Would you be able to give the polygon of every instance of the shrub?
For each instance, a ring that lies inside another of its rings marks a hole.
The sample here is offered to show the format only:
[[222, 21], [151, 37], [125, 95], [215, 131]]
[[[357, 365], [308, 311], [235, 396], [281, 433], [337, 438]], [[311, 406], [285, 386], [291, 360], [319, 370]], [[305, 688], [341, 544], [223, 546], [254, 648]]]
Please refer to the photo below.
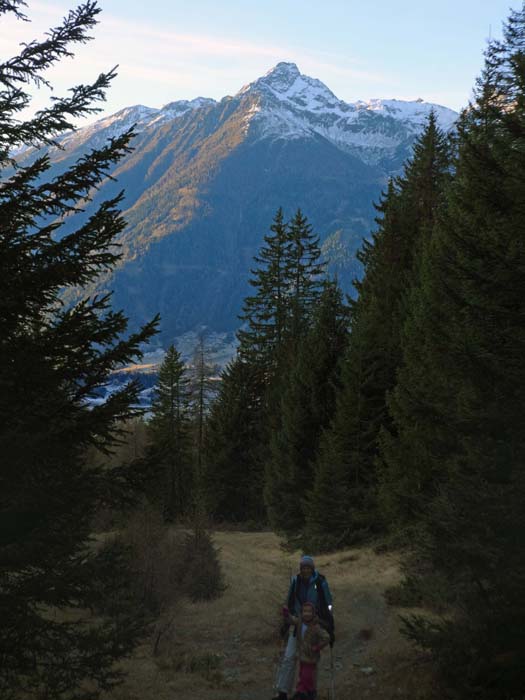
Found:
[[180, 558], [181, 566], [180, 571], [182, 575], [180, 583], [182, 589], [192, 601], [210, 600], [219, 597], [225, 589], [224, 581], [217, 550], [214, 545], [209, 532], [196, 526], [193, 531], [185, 535], [180, 550], [181, 554]]
[[137, 602], [143, 605], [153, 615], [158, 616], [165, 610], [175, 603], [178, 595], [179, 548], [176, 539], [166, 526], [160, 513], [149, 507], [144, 507], [133, 514], [128, 522], [127, 526], [120, 536], [123, 543], [129, 548], [133, 573], [133, 586]]

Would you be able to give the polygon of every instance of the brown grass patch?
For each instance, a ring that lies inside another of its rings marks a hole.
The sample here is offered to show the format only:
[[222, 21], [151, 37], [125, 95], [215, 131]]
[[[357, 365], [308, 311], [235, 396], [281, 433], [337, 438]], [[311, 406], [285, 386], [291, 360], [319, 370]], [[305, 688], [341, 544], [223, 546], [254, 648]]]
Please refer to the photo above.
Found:
[[[290, 576], [297, 572], [299, 552], [286, 552], [273, 533], [231, 532], [221, 531], [214, 534], [227, 587], [222, 597], [215, 600], [195, 603], [184, 601], [179, 605], [169, 644], [165, 644], [157, 660], [151, 655], [151, 645], [143, 645], [125, 666], [129, 674], [126, 684], [104, 700], [171, 700], [178, 698], [189, 700], [267, 700], [271, 695], [280, 643], [277, 631], [280, 609], [286, 595]], [[376, 554], [371, 547], [317, 556], [316, 565], [321, 574], [325, 569], [333, 593], [336, 624], [336, 643], [333, 649], [333, 658], [337, 699], [344, 700], [352, 698], [432, 700], [433, 680], [430, 665], [422, 660], [398, 631], [397, 609], [386, 604], [383, 592], [401, 581], [397, 555], [392, 553]], [[330, 686], [330, 652], [326, 649], [321, 660], [319, 672], [319, 698], [325, 697]], [[188, 672], [188, 659], [216, 659], [217, 667]], [[362, 672], [366, 668], [373, 668], [372, 673]]]

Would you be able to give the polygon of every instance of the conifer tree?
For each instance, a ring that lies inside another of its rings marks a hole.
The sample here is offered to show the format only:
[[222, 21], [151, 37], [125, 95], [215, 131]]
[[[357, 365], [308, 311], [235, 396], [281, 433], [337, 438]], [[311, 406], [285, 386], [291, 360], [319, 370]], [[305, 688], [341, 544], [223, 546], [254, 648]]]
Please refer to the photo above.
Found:
[[292, 345], [296, 345], [297, 340], [303, 336], [306, 325], [312, 316], [313, 310], [321, 295], [322, 287], [322, 281], [325, 271], [325, 265], [320, 262], [321, 252], [319, 245], [319, 237], [312, 232], [312, 227], [299, 208], [289, 224], [288, 236], [290, 243], [288, 251], [286, 271], [289, 301], [289, 335], [292, 340]]
[[[279, 347], [274, 354], [274, 372], [265, 384], [263, 421], [266, 436], [264, 440], [266, 447], [269, 445], [269, 438], [281, 430], [281, 397], [295, 364], [298, 351], [307, 334], [314, 317], [315, 310], [322, 294], [325, 265], [320, 262], [321, 252], [319, 245], [319, 237], [313, 234], [311, 225], [299, 209], [287, 225], [287, 234], [288, 244], [286, 248], [284, 277], [286, 296], [286, 314], [284, 322], [284, 329]], [[266, 448], [265, 456], [265, 464], [269, 463], [269, 454]]]
[[[254, 504], [256, 518], [260, 516], [260, 508], [263, 503], [263, 479], [264, 465], [267, 460], [269, 437], [280, 423], [280, 407], [281, 379], [286, 370], [288, 358], [299, 345], [299, 337], [294, 337], [293, 332], [304, 334], [308, 320], [312, 318], [313, 308], [321, 293], [320, 277], [324, 268], [319, 262], [320, 252], [318, 241], [306, 219], [299, 211], [289, 224], [285, 223], [282, 209], [278, 209], [271, 228], [271, 234], [264, 237], [264, 244], [255, 259], [258, 266], [252, 270], [251, 284], [255, 289], [255, 294], [246, 298], [241, 318], [246, 324], [238, 333], [239, 346], [237, 359], [224, 376], [224, 388], [212, 410], [209, 445], [238, 445], [237, 428], [228, 415], [220, 416], [221, 412], [231, 406], [232, 390], [238, 380], [242, 385], [241, 395], [246, 404], [243, 420], [243, 431], [252, 441], [243, 448], [244, 469], [251, 485], [250, 502]], [[217, 455], [224, 454], [224, 459], [211, 456], [211, 465], [207, 466], [208, 476], [211, 468], [220, 480], [220, 470], [235, 468], [226, 452], [218, 448]], [[220, 505], [218, 514], [225, 511]], [[229, 508], [229, 512], [234, 513], [236, 509]]]
[[246, 298], [241, 319], [246, 322], [247, 328], [239, 330], [239, 353], [243, 361], [251, 363], [254, 368], [259, 368], [262, 388], [261, 403], [266, 389], [270, 387], [292, 346], [297, 343], [311, 317], [313, 309], [321, 294], [324, 265], [319, 262], [321, 254], [318, 237], [314, 235], [308, 222], [299, 209], [288, 225], [284, 221], [282, 209], [278, 209], [271, 228], [272, 234], [264, 238], [265, 244], [254, 259], [259, 266], [252, 270], [253, 277], [249, 282], [256, 290], [256, 294]]
[[399, 242], [397, 254], [402, 258], [401, 268], [404, 272], [401, 276], [400, 285], [404, 285], [407, 292], [413, 284], [417, 284], [417, 270], [422, 254], [422, 247], [431, 235], [436, 215], [443, 201], [447, 185], [452, 175], [452, 163], [453, 137], [446, 136], [438, 126], [435, 112], [431, 110], [422, 133], [415, 141], [412, 154], [404, 166], [402, 175], [396, 179], [396, 189], [400, 191], [401, 223], [406, 233]]
[[277, 211], [270, 229], [272, 233], [264, 237], [264, 244], [254, 259], [258, 266], [250, 271], [253, 276], [249, 283], [255, 288], [255, 294], [245, 299], [240, 319], [245, 322], [247, 327], [238, 331], [239, 353], [244, 362], [248, 362], [259, 371], [262, 386], [267, 384], [273, 376], [277, 360], [285, 338], [287, 321], [289, 314], [289, 283], [287, 277], [287, 268], [290, 245], [287, 225], [284, 221], [282, 208]]
[[[378, 205], [377, 230], [370, 241], [365, 241], [357, 256], [364, 268], [363, 280], [354, 282], [358, 295], [351, 308], [351, 333], [342, 371], [342, 385], [333, 422], [322, 439], [315, 471], [314, 487], [308, 499], [308, 529], [313, 537], [327, 546], [353, 542], [380, 526], [376, 498], [377, 486], [376, 463], [380, 431], [390, 423], [387, 407], [387, 396], [395, 385], [397, 369], [401, 360], [400, 329], [404, 323], [406, 296], [413, 281], [424, 239], [429, 237], [436, 210], [441, 202], [450, 167], [448, 141], [436, 124], [435, 116], [431, 113], [426, 127], [416, 142], [412, 158], [405, 165], [403, 175], [389, 182], [387, 191]], [[329, 516], [326, 495], [331, 491], [328, 484], [332, 484], [335, 502]], [[344, 493], [348, 496], [345, 509], [342, 499]], [[342, 518], [337, 525], [337, 512]]]
[[375, 432], [377, 425], [374, 421], [381, 418], [383, 395], [375, 390], [375, 382], [378, 363], [372, 361], [371, 352], [366, 352], [371, 335], [364, 321], [357, 318], [357, 306], [353, 307], [349, 346], [341, 361], [341, 388], [337, 396], [337, 403], [331, 423], [326, 427], [321, 436], [313, 470], [311, 489], [307, 495], [305, 507], [306, 530], [311, 540], [320, 548], [331, 549], [358, 541], [377, 526], [377, 509], [375, 505], [375, 475], [371, 458], [373, 454]]
[[193, 423], [196, 481], [199, 485], [202, 477], [206, 422], [213, 396], [216, 390], [216, 382], [214, 378], [214, 368], [210, 362], [203, 334], [201, 335], [195, 348], [191, 372], [191, 409]]
[[[331, 550], [359, 540], [369, 525], [368, 520], [369, 511], [365, 499], [369, 492], [367, 483], [353, 482], [349, 464], [353, 454], [344, 438], [345, 432], [332, 430], [323, 432], [320, 439], [319, 453], [314, 465], [312, 481], [304, 499], [303, 508], [305, 519], [305, 536], [315, 550]], [[363, 513], [368, 517], [362, 518]]]
[[205, 438], [205, 493], [209, 511], [218, 519], [233, 522], [264, 519], [264, 508], [262, 499], [263, 477], [259, 452], [261, 443], [258, 398], [258, 377], [252, 373], [252, 365], [244, 362], [237, 356], [222, 373], [218, 394], [211, 407]]
[[[119, 605], [111, 618], [103, 612], [108, 598], [119, 594], [119, 562], [115, 559], [109, 567], [90, 540], [91, 519], [102, 499], [125, 488], [125, 470], [96, 467], [87, 456], [91, 445], [107, 453], [118, 436], [119, 424], [133, 416], [138, 387], [130, 382], [101, 405], [88, 405], [113, 370], [140, 356], [140, 346], [156, 331], [154, 323], [125, 338], [127, 320], [121, 312], [111, 311], [109, 295], [87, 298], [68, 308], [62, 304], [61, 291], [85, 285], [116, 264], [118, 257], [112, 244], [125, 225], [118, 208], [121, 196], [102, 203], [70, 233], [60, 234], [65, 219], [72, 223], [95, 189], [129, 150], [130, 131], [107, 142], [103, 147], [91, 151], [55, 178], [47, 177], [51, 160], [40, 152], [28, 167], [17, 167], [9, 156], [10, 149], [25, 146], [53, 145], [57, 136], [73, 127], [73, 121], [97, 110], [92, 104], [102, 99], [114, 73], [102, 74], [92, 85], [78, 86], [26, 121], [16, 119], [31, 100], [26, 84], [47, 84], [42, 72], [70, 54], [72, 45], [85, 42], [100, 10], [91, 0], [74, 9], [43, 41], [24, 44], [20, 54], [0, 64], [0, 328], [0, 644], [0, 695], [7, 700], [23, 697], [75, 700], [97, 698], [100, 689], [110, 689], [121, 675], [114, 663], [132, 650], [142, 629], [138, 619]], [[19, 0], [0, 0], [0, 16], [11, 13], [22, 19]]]
[[278, 389], [280, 393], [280, 428], [271, 434], [269, 459], [266, 465], [265, 486], [265, 499], [271, 524], [276, 529], [290, 535], [297, 534], [304, 527], [303, 498], [311, 487], [312, 473], [312, 462], [317, 450], [320, 433], [330, 422], [335, 406], [335, 396], [339, 383], [339, 364], [346, 344], [348, 329], [348, 309], [343, 301], [341, 291], [335, 282], [326, 281], [316, 308], [311, 311], [313, 315], [311, 330], [300, 341], [296, 357], [290, 360], [290, 366], [282, 376]]
[[[254, 260], [257, 265], [251, 272], [250, 284], [256, 292], [245, 299], [241, 319], [245, 325], [236, 333], [239, 343], [236, 360], [228, 372], [224, 373], [225, 390], [220, 393], [213, 412], [210, 443], [224, 446], [231, 441], [235, 453], [238, 445], [237, 426], [231, 422], [231, 415], [219, 416], [221, 409], [229, 412], [235, 383], [239, 382], [241, 405], [235, 400], [236, 411], [245, 402], [243, 431], [252, 441], [243, 447], [243, 469], [250, 478], [250, 487], [258, 487], [257, 502], [262, 504], [262, 475], [266, 449], [269, 388], [275, 379], [282, 356], [289, 310], [288, 284], [286, 276], [287, 258], [289, 251], [288, 229], [281, 207], [276, 213], [268, 235], [264, 236], [264, 243]], [[217, 505], [216, 515], [238, 519], [239, 513], [247, 513], [246, 507], [239, 508], [236, 485], [227, 497], [221, 497], [222, 505]], [[241, 465], [232, 465], [229, 450], [225, 452], [219, 447], [217, 457], [212, 456], [208, 472], [212, 469], [220, 480], [220, 469], [225, 468], [227, 473]], [[246, 503], [254, 503], [251, 497]]]
[[525, 234], [524, 222], [525, 172], [525, 7], [511, 14], [502, 42], [492, 42], [487, 50], [485, 68], [475, 94], [476, 100], [463, 114], [459, 126], [456, 173], [422, 262], [419, 286], [412, 295], [403, 344], [404, 358], [390, 406], [395, 429], [383, 439], [382, 452], [391, 492], [390, 511], [401, 525], [416, 525], [415, 557], [421, 567], [410, 570], [410, 584], [432, 604], [448, 612], [440, 622], [411, 617], [405, 622], [408, 635], [433, 652], [445, 681], [458, 697], [501, 700], [521, 696], [525, 682], [525, 655], [523, 586], [525, 581], [525, 556], [522, 544], [524, 487], [525, 439], [521, 423], [525, 410], [523, 388], [525, 384], [524, 346]]
[[193, 494], [194, 481], [193, 476], [193, 463], [191, 451], [190, 394], [189, 378], [180, 354], [172, 343], [168, 349], [159, 371], [158, 380], [155, 390], [152, 404], [150, 461], [154, 463], [161, 476], [160, 481], [164, 515], [168, 520], [172, 521], [188, 512]]

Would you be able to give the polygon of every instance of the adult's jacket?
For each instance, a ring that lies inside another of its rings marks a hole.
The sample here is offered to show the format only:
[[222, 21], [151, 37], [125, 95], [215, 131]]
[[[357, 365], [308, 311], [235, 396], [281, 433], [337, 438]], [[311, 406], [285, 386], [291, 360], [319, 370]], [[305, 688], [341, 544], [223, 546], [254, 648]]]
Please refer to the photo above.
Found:
[[323, 618], [325, 613], [324, 607], [332, 606], [332, 596], [327, 582], [324, 576], [320, 575], [316, 570], [309, 580], [305, 583], [299, 573], [292, 577], [288, 593], [287, 601], [287, 605], [291, 613], [296, 616], [300, 615], [302, 604], [307, 601], [314, 604], [319, 615]]

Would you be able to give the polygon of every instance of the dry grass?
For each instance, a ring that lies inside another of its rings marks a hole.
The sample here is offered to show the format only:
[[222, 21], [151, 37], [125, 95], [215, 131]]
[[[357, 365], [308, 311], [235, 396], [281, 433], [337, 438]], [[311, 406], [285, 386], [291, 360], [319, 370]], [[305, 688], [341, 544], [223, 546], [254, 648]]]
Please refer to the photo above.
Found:
[[[111, 700], [263, 700], [271, 698], [275, 669], [280, 643], [276, 633], [279, 610], [285, 596], [290, 575], [296, 572], [298, 553], [290, 554], [281, 549], [278, 538], [270, 533], [217, 532], [213, 538], [219, 549], [227, 586], [224, 596], [216, 600], [202, 603], [185, 602], [178, 607], [173, 633], [161, 646], [157, 658], [152, 656], [150, 643], [143, 645], [125, 665], [129, 675], [125, 684], [111, 693]], [[396, 584], [400, 577], [397, 556], [391, 553], [377, 554], [367, 547], [317, 557], [316, 567], [327, 576], [334, 596], [337, 638], [334, 653], [337, 700], [368, 698], [376, 700], [431, 700], [432, 696], [432, 679], [429, 666], [398, 633], [397, 610], [386, 605], [383, 595], [385, 589]], [[325, 651], [321, 663], [319, 679], [320, 700], [327, 698], [330, 684], [329, 652]]]

